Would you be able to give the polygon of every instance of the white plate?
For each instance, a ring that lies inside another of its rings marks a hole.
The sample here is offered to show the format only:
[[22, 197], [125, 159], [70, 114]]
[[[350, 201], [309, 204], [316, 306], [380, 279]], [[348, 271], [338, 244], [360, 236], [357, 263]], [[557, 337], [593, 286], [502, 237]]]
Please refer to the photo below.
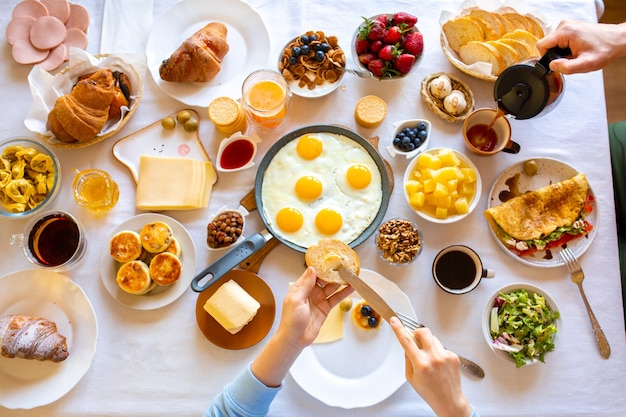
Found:
[[[192, 238], [186, 229], [174, 219], [164, 215], [153, 213], [147, 213], [135, 216], [124, 222], [114, 229], [106, 240], [101, 253], [100, 262], [100, 275], [105, 286], [110, 295], [122, 304], [135, 309], [148, 310], [164, 307], [179, 298], [189, 287], [195, 273], [196, 263], [196, 254]], [[144, 295], [135, 295], [124, 292], [116, 282], [116, 276], [118, 264], [110, 255], [110, 248], [108, 243], [114, 234], [123, 230], [133, 230], [139, 232], [144, 225], [156, 221], [166, 222], [172, 229], [175, 237], [179, 240], [182, 250], [181, 258], [182, 266], [182, 271], [180, 279], [169, 287], [163, 288]]]
[[[530, 158], [507, 167], [495, 181], [489, 193], [488, 208], [501, 204], [499, 194], [504, 191], [509, 191], [509, 186], [505, 183], [516, 174], [520, 174], [517, 182], [519, 192], [531, 191], [572, 177], [578, 174], [577, 170], [561, 161], [549, 158]], [[505, 246], [497, 236], [491, 227], [488, 227], [492, 235], [500, 247], [517, 261], [528, 265], [542, 267], [556, 267], [565, 264], [555, 250], [545, 251], [538, 251], [532, 254], [522, 257]], [[592, 243], [599, 227], [597, 203], [595, 198], [591, 204], [592, 212], [587, 215], [586, 220], [594, 227], [587, 236], [572, 240], [566, 244], [574, 253], [576, 257], [580, 257]], [[538, 165], [538, 171], [536, 175], [531, 177], [525, 175], [523, 169], [525, 162], [530, 159], [535, 160]]]
[[67, 338], [69, 354], [67, 360], [57, 363], [53, 362], [0, 357], [0, 405], [10, 409], [30, 409], [48, 404], [61, 398], [77, 384], [89, 369], [95, 352], [98, 330], [96, 318], [92, 305], [81, 288], [64, 275], [41, 269], [33, 269], [11, 273], [0, 278], [0, 317], [13, 314], [43, 317], [56, 323], [58, 332]]
[[[326, 344], [314, 344], [305, 349], [290, 369], [291, 377], [309, 394], [328, 405], [345, 408], [367, 407], [378, 403], [389, 397], [406, 381], [404, 352], [391, 328], [384, 320], [378, 330], [366, 331], [359, 328], [352, 322], [351, 313], [344, 315], [344, 337], [339, 341]], [[394, 309], [416, 318], [415, 312], [407, 295], [399, 296], [394, 292], [386, 293], [380, 293]], [[359, 275], [364, 276], [381, 274], [362, 268]], [[353, 297], [355, 302], [361, 299], [356, 293]]]
[[[236, 0], [230, 0], [227, 5], [217, 0], [183, 0], [172, 7], [155, 21], [147, 43], [146, 52], [148, 69], [159, 88], [168, 95], [187, 105], [207, 107], [214, 98], [220, 96], [240, 97], [242, 84], [247, 75], [255, 70], [267, 67], [270, 47], [269, 35], [260, 15], [246, 3]], [[159, 74], [159, 67], [164, 59], [168, 58], [184, 41], [205, 25], [213, 21], [223, 22], [228, 29], [227, 40], [230, 48], [228, 54], [223, 58], [221, 69], [215, 77], [206, 83], [183, 83], [162, 81]]]

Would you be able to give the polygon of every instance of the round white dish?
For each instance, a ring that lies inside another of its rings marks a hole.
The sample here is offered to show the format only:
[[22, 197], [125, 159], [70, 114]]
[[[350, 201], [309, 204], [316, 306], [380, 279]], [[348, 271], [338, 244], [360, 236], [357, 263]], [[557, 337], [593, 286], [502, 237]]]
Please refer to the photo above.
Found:
[[[196, 263], [196, 255], [193, 241], [189, 233], [179, 222], [172, 218], [161, 214], [151, 213], [145, 213], [133, 217], [122, 223], [114, 229], [104, 242], [100, 259], [100, 275], [105, 287], [111, 296], [122, 304], [134, 309], [143, 310], [157, 309], [166, 306], [180, 297], [189, 287], [195, 273]], [[182, 271], [180, 279], [168, 288], [161, 288], [144, 295], [135, 295], [124, 292], [116, 282], [116, 276], [118, 264], [110, 255], [108, 241], [118, 232], [124, 230], [133, 230], [139, 232], [144, 225], [156, 221], [162, 221], [170, 225], [176, 238], [178, 239], [182, 249], [181, 259], [182, 265]]]
[[[374, 405], [386, 399], [406, 382], [404, 370], [404, 352], [387, 322], [383, 321], [377, 330], [368, 331], [358, 328], [352, 321], [351, 313], [344, 313], [344, 335], [342, 340], [326, 344], [315, 344], [305, 348], [290, 370], [291, 375], [301, 388], [309, 394], [328, 405], [349, 409]], [[389, 293], [385, 299], [394, 307], [415, 319], [416, 315], [408, 296], [400, 297]], [[380, 275], [374, 271], [361, 269], [360, 275]], [[360, 299], [358, 294], [352, 294], [355, 302]]]
[[0, 317], [7, 315], [16, 314], [42, 317], [55, 322], [59, 333], [66, 337], [70, 356], [65, 361], [57, 363], [53, 362], [0, 357], [0, 406], [12, 409], [30, 409], [51, 403], [62, 397], [78, 383], [89, 369], [96, 350], [98, 328], [95, 313], [91, 304], [81, 287], [62, 274], [42, 269], [29, 269], [8, 274], [0, 278]]
[[[230, 0], [226, 8], [223, 2], [216, 0], [183, 0], [172, 7], [155, 21], [147, 42], [146, 51], [148, 69], [158, 87], [167, 95], [187, 105], [207, 107], [214, 97], [222, 96], [239, 97], [241, 93], [241, 87], [246, 76], [257, 69], [267, 67], [270, 47], [269, 34], [261, 16], [248, 4], [239, 0]], [[212, 21], [223, 22], [228, 29], [227, 40], [231, 49], [221, 62], [221, 69], [215, 77], [206, 83], [183, 83], [162, 81], [159, 74], [159, 67], [164, 59], [168, 58], [184, 41], [205, 25]]]
[[[519, 191], [524, 192], [534, 190], [572, 177], [578, 174], [577, 170], [563, 162], [550, 158], [530, 158], [512, 165], [505, 169], [495, 181], [490, 191], [487, 204], [489, 208], [501, 204], [500, 193], [509, 191], [509, 186], [505, 183], [519, 173], [517, 182]], [[563, 259], [553, 250], [548, 254], [546, 250], [537, 252], [522, 257], [504, 245], [490, 226], [490, 233], [502, 249], [514, 259], [524, 264], [539, 267], [555, 267], [564, 265]], [[566, 243], [577, 258], [585, 252], [591, 244], [596, 234], [599, 224], [597, 202], [595, 197], [591, 203], [592, 210], [585, 219], [594, 227], [587, 236], [572, 240]], [[524, 174], [524, 163], [529, 160], [535, 160], [538, 165], [537, 175], [531, 176]]]

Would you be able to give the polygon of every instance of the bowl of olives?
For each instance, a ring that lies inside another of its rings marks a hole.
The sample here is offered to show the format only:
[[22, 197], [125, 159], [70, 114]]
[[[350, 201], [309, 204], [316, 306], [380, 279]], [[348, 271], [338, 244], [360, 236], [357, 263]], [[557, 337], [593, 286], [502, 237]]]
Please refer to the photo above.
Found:
[[386, 148], [388, 153], [393, 157], [397, 155], [410, 159], [422, 152], [428, 147], [431, 130], [431, 122], [425, 119], [411, 119], [394, 123], [395, 130], [393, 136], [391, 145]]

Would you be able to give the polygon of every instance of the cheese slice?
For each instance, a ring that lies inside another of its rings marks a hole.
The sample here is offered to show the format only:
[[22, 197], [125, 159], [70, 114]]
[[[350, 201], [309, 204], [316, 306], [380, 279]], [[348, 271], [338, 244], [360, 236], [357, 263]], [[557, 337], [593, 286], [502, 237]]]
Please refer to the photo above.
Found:
[[343, 319], [344, 315], [339, 305], [337, 305], [331, 309], [320, 329], [320, 331], [313, 343], [316, 344], [329, 343], [337, 341], [342, 339], [344, 334]]
[[143, 210], [187, 210], [207, 207], [208, 205], [213, 185], [218, 178], [211, 162], [182, 158], [146, 156], [140, 156], [139, 172], [136, 195], [136, 208]]
[[247, 292], [235, 281], [231, 279], [222, 285], [218, 289], [205, 303], [203, 308], [223, 327], [232, 334], [236, 334], [255, 317], [261, 304]]

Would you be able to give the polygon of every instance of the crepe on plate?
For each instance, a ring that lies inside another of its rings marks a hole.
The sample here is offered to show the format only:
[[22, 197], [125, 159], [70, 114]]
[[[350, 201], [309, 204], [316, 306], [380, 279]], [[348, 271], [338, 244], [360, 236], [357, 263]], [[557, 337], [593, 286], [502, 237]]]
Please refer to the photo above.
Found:
[[499, 205], [486, 209], [484, 215], [500, 240], [508, 247], [522, 256], [539, 250], [543, 250], [558, 246], [578, 237], [588, 234], [593, 226], [587, 222], [584, 217], [592, 210], [590, 202], [593, 198], [585, 174], [580, 173], [573, 177], [518, 196]]

